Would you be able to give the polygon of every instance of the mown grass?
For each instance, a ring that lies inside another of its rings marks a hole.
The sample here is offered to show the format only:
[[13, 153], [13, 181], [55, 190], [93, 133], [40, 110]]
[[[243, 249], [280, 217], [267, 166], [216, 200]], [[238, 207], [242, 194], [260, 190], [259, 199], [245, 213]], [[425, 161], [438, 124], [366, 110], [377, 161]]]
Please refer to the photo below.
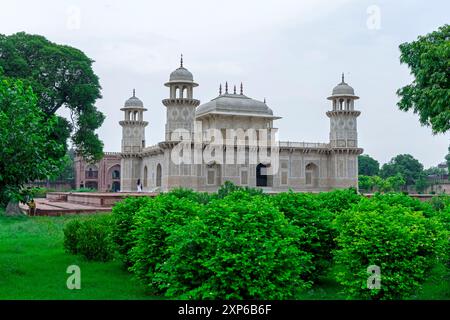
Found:
[[[118, 261], [104, 263], [98, 262], [88, 262], [83, 258], [65, 253], [63, 247], [63, 225], [75, 217], [0, 217], [0, 299], [156, 299], [145, 294], [145, 288], [133, 280], [131, 275], [123, 269]], [[69, 276], [66, 272], [68, 265], [78, 265], [81, 270], [81, 290], [68, 290], [66, 283]]]
[[[142, 285], [134, 280], [130, 274], [122, 268], [121, 263], [117, 261], [109, 262], [90, 262], [81, 257], [71, 255], [65, 252], [63, 246], [63, 227], [69, 221], [80, 217], [69, 216], [63, 217], [3, 217], [0, 211], [0, 299], [139, 299], [158, 299], [163, 298], [148, 295]], [[445, 267], [441, 266], [436, 268], [429, 280], [423, 287], [421, 291], [412, 296], [411, 299], [450, 299], [450, 275]], [[297, 299], [306, 300], [330, 300], [347, 299], [342, 287], [335, 281], [334, 274], [336, 267], [314, 287], [300, 295]], [[81, 270], [81, 290], [67, 290], [66, 282], [69, 275], [65, 271], [69, 265], [78, 265]]]

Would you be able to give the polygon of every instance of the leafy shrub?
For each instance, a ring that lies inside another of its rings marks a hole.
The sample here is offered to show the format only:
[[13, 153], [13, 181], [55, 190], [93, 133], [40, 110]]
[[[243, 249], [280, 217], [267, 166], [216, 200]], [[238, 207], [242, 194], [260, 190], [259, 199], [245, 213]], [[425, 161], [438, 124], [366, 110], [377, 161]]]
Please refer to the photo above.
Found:
[[51, 192], [55, 192], [55, 190], [54, 189], [50, 189], [45, 187], [34, 187], [33, 190], [33, 194], [34, 198], [46, 198], [47, 193]]
[[302, 230], [302, 237], [298, 239], [300, 249], [313, 255], [311, 262], [310, 272], [306, 279], [314, 281], [319, 277], [330, 267], [333, 260], [332, 250], [335, 246], [334, 238], [336, 233], [332, 223], [334, 216], [328, 209], [323, 207], [316, 195], [301, 193], [295, 193], [291, 191], [286, 193], [279, 193], [271, 198], [272, 202], [293, 224]]
[[[354, 298], [391, 299], [400, 299], [408, 297], [416, 291], [426, 279], [429, 272], [438, 262], [445, 258], [445, 252], [448, 241], [448, 235], [439, 220], [434, 218], [427, 218], [420, 212], [414, 212], [411, 208], [398, 205], [391, 206], [387, 202], [376, 199], [365, 199], [347, 211], [337, 216], [336, 223], [339, 234], [337, 238], [338, 246], [336, 253], [336, 261], [342, 269], [337, 276], [338, 281], [343, 285], [349, 297]], [[368, 277], [367, 268], [372, 265], [380, 266], [381, 276], [381, 287], [377, 289], [368, 289], [367, 284]]]
[[409, 208], [413, 211], [419, 211], [423, 213], [426, 217], [430, 217], [435, 215], [435, 211], [433, 208], [433, 206], [426, 202], [421, 201], [418, 199], [402, 193], [387, 193], [383, 194], [377, 193], [373, 196], [374, 201], [381, 202], [385, 203], [391, 206], [401, 206]]
[[220, 199], [225, 197], [228, 195], [233, 193], [237, 191], [242, 191], [251, 196], [259, 195], [263, 195], [263, 190], [259, 188], [244, 187], [238, 186], [233, 183], [230, 181], [224, 181], [226, 182], [222, 185], [214, 196], [215, 198], [219, 198]]
[[439, 211], [441, 211], [447, 208], [448, 207], [450, 207], [450, 195], [442, 194], [441, 195], [435, 196], [431, 199], [430, 203], [434, 210]]
[[298, 292], [311, 285], [302, 279], [308, 271], [306, 266], [310, 263], [311, 255], [300, 250], [298, 246], [298, 239], [303, 237], [301, 229], [291, 225], [281, 212], [271, 203], [268, 197], [256, 196], [248, 198], [245, 191], [239, 190], [221, 199], [213, 200], [189, 222], [178, 228], [173, 228], [166, 239], [166, 251], [164, 261], [157, 266], [154, 278], [160, 289], [170, 298], [211, 299], [282, 299], [295, 297]]
[[352, 188], [348, 189], [336, 189], [332, 191], [328, 192], [322, 192], [318, 194], [318, 199], [322, 207], [329, 210], [333, 213], [339, 213], [348, 209], [353, 205], [359, 202], [363, 197], [357, 193], [356, 189]]
[[133, 222], [134, 217], [141, 208], [147, 206], [153, 200], [149, 197], [129, 197], [117, 203], [116, 203], [112, 209], [114, 220], [111, 237], [120, 258], [126, 267], [129, 267], [131, 264], [129, 256], [129, 250], [133, 247], [135, 240], [133, 236], [134, 225]]
[[78, 254], [78, 232], [81, 227], [81, 221], [78, 219], [70, 221], [66, 224], [63, 231], [64, 231], [64, 247], [66, 250], [68, 252], [75, 255]]
[[168, 193], [180, 199], [182, 198], [186, 198], [198, 203], [204, 204], [208, 203], [211, 197], [207, 192], [198, 192], [191, 190], [193, 189], [180, 188], [176, 188], [168, 192]]
[[77, 192], [81, 193], [88, 192], [97, 192], [97, 190], [96, 189], [83, 187], [83, 188], [74, 189], [69, 192]]
[[168, 247], [166, 240], [174, 228], [184, 225], [189, 219], [201, 211], [201, 205], [188, 198], [178, 198], [172, 194], [162, 194], [152, 199], [143, 208], [142, 206], [134, 218], [134, 224], [132, 232], [132, 236], [135, 240], [134, 245], [129, 253], [130, 262], [132, 266], [128, 268], [152, 290], [159, 294], [158, 287], [155, 283], [153, 278], [155, 270], [167, 259]]
[[64, 246], [67, 252], [74, 254], [79, 254], [83, 256], [88, 260], [101, 261], [108, 261], [112, 259], [113, 255], [112, 243], [110, 238], [112, 223], [112, 217], [109, 215], [103, 215], [83, 220], [74, 220], [68, 223], [64, 229]]

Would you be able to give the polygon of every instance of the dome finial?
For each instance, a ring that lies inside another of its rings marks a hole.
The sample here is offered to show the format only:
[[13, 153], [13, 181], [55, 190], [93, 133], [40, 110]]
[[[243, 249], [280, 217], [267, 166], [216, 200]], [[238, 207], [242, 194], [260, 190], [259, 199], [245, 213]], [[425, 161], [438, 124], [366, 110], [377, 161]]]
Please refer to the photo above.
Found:
[[243, 84], [241, 81], [240, 88], [240, 95], [243, 95]]
[[342, 72], [342, 83], [345, 83], [344, 78], [344, 72]]
[[264, 104], [266, 104], [266, 98], [264, 96]]
[[236, 85], [234, 85], [234, 94], [236, 94]]
[[228, 94], [228, 84], [226, 81], [225, 88], [225, 94]]
[[133, 89], [133, 97], [135, 97], [135, 89]]
[[219, 89], [219, 95], [222, 95], [222, 84], [220, 84]]
[[183, 67], [183, 54], [181, 54], [180, 65], [180, 67]]

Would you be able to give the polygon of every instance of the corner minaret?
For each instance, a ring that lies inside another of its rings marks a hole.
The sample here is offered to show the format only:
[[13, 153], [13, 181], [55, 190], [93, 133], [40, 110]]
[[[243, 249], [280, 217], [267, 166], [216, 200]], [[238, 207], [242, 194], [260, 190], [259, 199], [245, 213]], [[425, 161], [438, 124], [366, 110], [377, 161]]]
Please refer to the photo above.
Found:
[[354, 109], [354, 101], [360, 98], [354, 94], [354, 89], [345, 82], [344, 78], [344, 74], [342, 74], [342, 81], [337, 86], [333, 88], [332, 95], [327, 98], [327, 99], [332, 101], [332, 110], [327, 112], [326, 114], [330, 119], [330, 145], [334, 148], [358, 148], [357, 123], [357, 118], [361, 112]]
[[143, 120], [143, 113], [148, 110], [145, 109], [142, 101], [136, 97], [134, 89], [133, 92], [133, 96], [126, 100], [124, 106], [120, 111], [124, 111], [124, 119], [118, 123], [122, 126], [122, 140], [121, 153], [122, 157], [121, 164], [121, 191], [129, 192], [137, 190], [137, 180], [141, 179], [140, 174], [140, 163], [141, 159], [140, 154], [143, 148], [145, 148], [145, 128], [149, 123]]
[[183, 56], [181, 54], [180, 67], [171, 73], [169, 80], [165, 85], [170, 88], [170, 97], [161, 101], [166, 107], [166, 115], [165, 138], [166, 141], [171, 141], [173, 132], [178, 129], [183, 129], [187, 131], [191, 138], [194, 131], [195, 109], [200, 104], [199, 100], [193, 98], [193, 88], [198, 86], [198, 84], [194, 82], [192, 73], [183, 66]]

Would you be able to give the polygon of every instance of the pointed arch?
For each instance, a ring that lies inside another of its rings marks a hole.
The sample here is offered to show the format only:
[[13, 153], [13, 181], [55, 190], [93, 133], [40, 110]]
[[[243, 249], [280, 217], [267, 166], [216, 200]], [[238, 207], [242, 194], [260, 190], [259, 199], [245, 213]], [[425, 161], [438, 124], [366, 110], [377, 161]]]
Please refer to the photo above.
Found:
[[148, 171], [147, 166], [144, 166], [144, 174], [143, 172], [144, 176], [143, 187], [147, 187], [148, 185]]
[[305, 184], [308, 186], [316, 188], [318, 185], [319, 169], [317, 165], [311, 162], [305, 166]]
[[161, 187], [162, 183], [162, 167], [160, 163], [158, 163], [156, 169], [156, 185], [157, 187]]

